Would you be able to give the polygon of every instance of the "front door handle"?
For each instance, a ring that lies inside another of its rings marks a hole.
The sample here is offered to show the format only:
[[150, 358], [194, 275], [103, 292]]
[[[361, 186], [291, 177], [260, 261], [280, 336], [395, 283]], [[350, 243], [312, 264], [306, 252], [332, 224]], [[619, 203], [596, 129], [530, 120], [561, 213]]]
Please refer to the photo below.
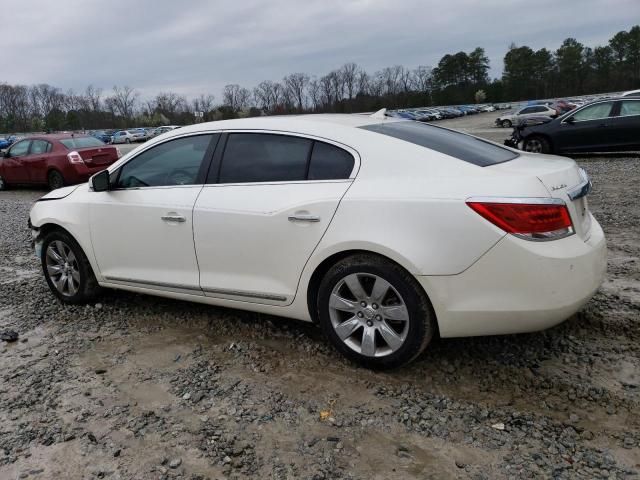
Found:
[[320, 222], [320, 217], [318, 216], [307, 214], [296, 214], [288, 216], [288, 220], [292, 222], [300, 221], [303, 222], [310, 222], [314, 223], [316, 222]]
[[167, 214], [169, 215], [162, 216], [161, 219], [166, 222], [178, 223], [182, 223], [186, 222], [186, 218], [183, 216], [175, 214]]

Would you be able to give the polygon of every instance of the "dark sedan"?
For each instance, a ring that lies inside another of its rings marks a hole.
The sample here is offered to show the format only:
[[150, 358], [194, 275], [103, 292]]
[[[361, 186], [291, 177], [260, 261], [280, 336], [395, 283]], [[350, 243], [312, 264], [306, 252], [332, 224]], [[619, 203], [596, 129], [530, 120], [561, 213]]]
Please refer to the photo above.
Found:
[[522, 142], [522, 150], [538, 153], [604, 152], [609, 151], [640, 150], [640, 98], [614, 98], [596, 101], [582, 106], [546, 123], [542, 123], [535, 125], [524, 125], [515, 131], [517, 140]]

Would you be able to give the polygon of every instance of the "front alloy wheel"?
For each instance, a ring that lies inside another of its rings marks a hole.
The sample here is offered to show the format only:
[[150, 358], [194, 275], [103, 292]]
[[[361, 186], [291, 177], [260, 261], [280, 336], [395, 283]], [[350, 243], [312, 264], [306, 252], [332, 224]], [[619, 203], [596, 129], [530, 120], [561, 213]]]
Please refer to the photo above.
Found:
[[322, 328], [337, 350], [348, 358], [369, 368], [392, 368], [411, 362], [425, 349], [437, 329], [435, 318], [429, 301], [415, 277], [399, 265], [375, 254], [361, 253], [344, 258], [329, 269], [320, 283], [317, 300], [317, 316]]
[[74, 304], [85, 303], [91, 300], [99, 293], [100, 289], [87, 258], [79, 244], [66, 232], [60, 229], [56, 229], [46, 234], [42, 240], [42, 247], [40, 251], [42, 266], [46, 281], [53, 294], [63, 302]]
[[46, 261], [46, 268], [50, 279], [58, 292], [64, 296], [71, 297], [77, 293], [80, 285], [80, 272], [77, 258], [70, 247], [61, 240], [57, 240], [50, 243], [47, 248], [45, 257]]

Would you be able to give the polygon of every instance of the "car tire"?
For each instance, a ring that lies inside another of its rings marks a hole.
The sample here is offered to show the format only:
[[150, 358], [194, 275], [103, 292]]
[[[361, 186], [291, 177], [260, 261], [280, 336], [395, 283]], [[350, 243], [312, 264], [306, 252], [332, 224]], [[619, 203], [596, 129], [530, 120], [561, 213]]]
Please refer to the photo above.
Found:
[[65, 181], [63, 175], [59, 171], [55, 170], [51, 170], [47, 176], [48, 184], [50, 190], [54, 190], [60, 188], [61, 188], [65, 185]]
[[98, 284], [90, 264], [81, 247], [70, 234], [62, 230], [53, 230], [46, 234], [42, 241], [42, 247], [40, 253], [40, 258], [45, 278], [48, 285], [53, 294], [64, 303], [73, 304], [87, 303], [96, 297], [101, 290]]
[[131, 142], [132, 141], [128, 138], [126, 138], [125, 141], [125, 143], [130, 144]]
[[504, 128], [511, 128], [512, 126], [512, 122], [509, 120], [505, 120], [501, 121], [501, 126]]
[[402, 267], [380, 256], [369, 254], [357, 254], [341, 260], [330, 268], [320, 283], [317, 302], [318, 319], [321, 327], [336, 349], [347, 358], [367, 368], [378, 369], [395, 368], [410, 362], [422, 353], [437, 330], [437, 325], [431, 304], [421, 287], [413, 276]]
[[9, 186], [8, 185], [5, 180], [4, 180], [2, 176], [0, 176], [0, 191], [2, 191], [7, 190]]
[[551, 146], [549, 140], [541, 136], [535, 135], [529, 137], [524, 140], [523, 145], [523, 150], [532, 153], [538, 153], [547, 154], [552, 153]]

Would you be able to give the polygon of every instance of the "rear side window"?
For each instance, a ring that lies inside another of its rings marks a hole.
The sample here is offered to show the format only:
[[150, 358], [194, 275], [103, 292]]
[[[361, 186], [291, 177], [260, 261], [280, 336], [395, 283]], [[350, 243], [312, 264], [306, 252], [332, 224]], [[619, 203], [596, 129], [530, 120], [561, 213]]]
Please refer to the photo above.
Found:
[[100, 147], [105, 146], [104, 142], [94, 137], [89, 136], [85, 137], [76, 137], [65, 139], [59, 141], [68, 149], [80, 149], [85, 148]]
[[362, 126], [360, 128], [392, 137], [439, 152], [469, 163], [483, 167], [505, 162], [518, 157], [518, 153], [466, 134], [431, 125], [415, 122], [408, 122], [400, 121]]
[[621, 102], [620, 116], [640, 115], [640, 100], [633, 101], [631, 100], [626, 100]]
[[349, 178], [354, 166], [354, 159], [352, 155], [339, 147], [321, 142], [314, 142], [314, 144], [309, 167], [308, 180], [322, 180], [345, 179]]
[[297, 181], [306, 179], [307, 162], [313, 142], [308, 139], [297, 137], [282, 135], [255, 133], [232, 133], [228, 136], [220, 171], [219, 183], [241, 183], [256, 182]]

